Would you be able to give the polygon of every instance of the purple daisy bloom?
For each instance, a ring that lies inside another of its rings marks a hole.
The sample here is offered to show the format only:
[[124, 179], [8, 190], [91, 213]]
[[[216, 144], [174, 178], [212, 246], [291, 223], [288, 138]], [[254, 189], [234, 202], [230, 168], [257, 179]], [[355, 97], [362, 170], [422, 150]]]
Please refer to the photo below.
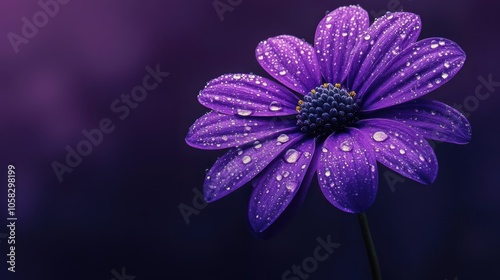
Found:
[[200, 103], [212, 110], [196, 121], [189, 131], [186, 140], [190, 146], [202, 149], [231, 149], [219, 158], [206, 175], [204, 186], [204, 198], [209, 202], [220, 199], [251, 181], [254, 186], [249, 208], [249, 219], [254, 231], [262, 232], [274, 222], [291, 202], [300, 188], [307, 188], [316, 171], [322, 192], [329, 202], [343, 211], [351, 213], [363, 213], [375, 201], [378, 185], [377, 161], [400, 174], [421, 183], [430, 184], [435, 180], [438, 169], [437, 159], [426, 139], [463, 144], [471, 139], [471, 128], [466, 118], [456, 110], [440, 102], [419, 98], [449, 81], [465, 63], [465, 53], [457, 44], [445, 38], [429, 38], [417, 42], [421, 27], [420, 18], [415, 14], [403, 12], [389, 13], [378, 19], [370, 26], [368, 13], [359, 6], [337, 8], [325, 16], [318, 25], [313, 46], [303, 40], [287, 35], [277, 36], [259, 43], [256, 50], [257, 61], [280, 84], [266, 78], [250, 74], [234, 74], [224, 75], [209, 82], [198, 97]]

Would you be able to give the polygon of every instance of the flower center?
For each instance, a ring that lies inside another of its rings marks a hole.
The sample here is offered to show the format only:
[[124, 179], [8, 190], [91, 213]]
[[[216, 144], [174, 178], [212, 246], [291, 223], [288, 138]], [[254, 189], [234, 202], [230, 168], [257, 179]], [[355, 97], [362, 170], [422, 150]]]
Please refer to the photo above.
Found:
[[304, 100], [299, 100], [297, 108], [297, 124], [300, 128], [302, 132], [316, 136], [324, 136], [343, 129], [355, 123], [358, 119], [359, 106], [355, 100], [356, 93], [353, 91], [349, 92], [339, 84], [334, 84], [327, 83], [317, 87], [304, 96]]

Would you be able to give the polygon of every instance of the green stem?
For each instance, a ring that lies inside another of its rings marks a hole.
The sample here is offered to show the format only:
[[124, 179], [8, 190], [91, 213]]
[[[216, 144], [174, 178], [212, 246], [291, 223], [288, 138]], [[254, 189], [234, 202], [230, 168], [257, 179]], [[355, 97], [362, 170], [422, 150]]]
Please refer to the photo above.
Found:
[[365, 213], [359, 213], [358, 216], [358, 220], [360, 225], [365, 246], [366, 251], [369, 259], [371, 270], [373, 280], [381, 280], [381, 274], [377, 256], [374, 244], [371, 235], [369, 227], [367, 218]]

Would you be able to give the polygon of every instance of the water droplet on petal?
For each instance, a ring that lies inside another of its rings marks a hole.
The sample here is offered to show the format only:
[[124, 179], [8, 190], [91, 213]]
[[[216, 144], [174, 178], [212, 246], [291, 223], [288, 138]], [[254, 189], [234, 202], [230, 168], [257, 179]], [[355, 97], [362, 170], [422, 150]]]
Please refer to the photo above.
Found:
[[326, 177], [330, 177], [331, 173], [329, 169], [326, 169], [325, 171], [325, 175]]
[[279, 75], [283, 76], [286, 75], [287, 71], [285, 70], [283, 70], [279, 72]]
[[279, 181], [281, 181], [283, 177], [281, 177], [283, 176], [279, 174], [276, 176], [276, 180]]
[[223, 141], [227, 141], [228, 140], [228, 136], [224, 135], [221, 137]]
[[243, 164], [247, 164], [251, 162], [252, 158], [249, 156], [247, 155], [242, 158], [242, 162]]
[[252, 114], [252, 111], [251, 110], [241, 109], [237, 109], [237, 114], [241, 116], [248, 116]]
[[365, 41], [366, 40], [370, 40], [371, 37], [370, 34], [368, 34], [364, 36]]
[[269, 109], [274, 112], [282, 110], [282, 106], [279, 102], [275, 101], [272, 101], [269, 106]]
[[293, 163], [297, 162], [298, 159], [301, 153], [294, 149], [289, 149], [285, 154], [285, 161], [289, 163]]
[[432, 40], [431, 43], [430, 47], [433, 49], [437, 48], [439, 45], [437, 41], [436, 40]]
[[444, 79], [448, 78], [449, 74], [446, 73], [442, 73], [441, 77]]
[[404, 149], [401, 149], [399, 150], [400, 154], [404, 155], [406, 152]]
[[255, 141], [254, 143], [254, 147], [255, 149], [259, 149], [263, 146], [262, 145], [259, 141]]
[[419, 159], [424, 162], [425, 160], [425, 158], [421, 155], [419, 155]]
[[382, 142], [386, 140], [388, 137], [388, 136], [385, 132], [381, 131], [378, 131], [373, 134], [373, 139], [378, 142]]
[[345, 152], [349, 152], [351, 151], [353, 147], [352, 148], [352, 143], [351, 143], [347, 140], [345, 141], [343, 141], [340, 145], [341, 150]]
[[395, 149], [395, 146], [392, 144], [390, 144], [390, 149]]
[[304, 170], [307, 166], [305, 164], [301, 166], [301, 169]]
[[286, 183], [285, 186], [289, 191], [293, 192], [297, 186], [297, 183], [295, 182], [290, 181]]
[[277, 141], [280, 143], [285, 143], [289, 141], [289, 136], [285, 134], [282, 134], [278, 136]]
[[290, 175], [290, 172], [286, 171], [283, 172], [283, 177], [286, 178]]
[[323, 147], [322, 150], [323, 153], [327, 153], [328, 151], [329, 150], [325, 147]]

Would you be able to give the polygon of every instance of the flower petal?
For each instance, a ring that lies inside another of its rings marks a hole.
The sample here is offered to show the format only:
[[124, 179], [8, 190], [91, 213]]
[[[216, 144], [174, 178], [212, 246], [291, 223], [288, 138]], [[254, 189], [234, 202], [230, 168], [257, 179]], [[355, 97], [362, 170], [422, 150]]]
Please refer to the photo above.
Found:
[[421, 27], [421, 22], [419, 16], [411, 13], [398, 12], [394, 13], [389, 13], [375, 21], [360, 37], [354, 53], [350, 68], [348, 80], [348, 88], [359, 93], [358, 98], [362, 98], [367, 84], [370, 84], [379, 72], [381, 68], [389, 63], [397, 54], [416, 41], [420, 33]]
[[391, 119], [402, 122], [412, 128], [419, 133], [423, 135], [424, 138], [459, 144], [465, 144], [469, 142], [471, 138], [471, 127], [467, 119], [459, 112], [453, 108], [443, 103], [437, 101], [425, 99], [416, 99], [402, 104], [371, 112], [367, 114], [368, 118], [382, 118]]
[[404, 176], [424, 184], [430, 184], [435, 180], [438, 170], [438, 163], [434, 152], [423, 136], [411, 128], [403, 124], [396, 121], [383, 119], [369, 119], [359, 121], [357, 125], [373, 148], [378, 161], [394, 171]]
[[256, 49], [256, 56], [259, 63], [269, 74], [289, 88], [301, 94], [305, 94], [321, 84], [321, 76], [315, 53], [313, 47], [306, 42], [296, 37], [286, 35], [282, 35], [260, 42]]
[[387, 107], [406, 102], [424, 95], [440, 87], [448, 81], [460, 70], [464, 63], [466, 56], [462, 49], [455, 43], [447, 39], [439, 38], [429, 38], [418, 42], [409, 47], [404, 50], [392, 60], [390, 64], [385, 65], [380, 71], [381, 74], [376, 77], [366, 90], [362, 108], [366, 110], [373, 110]]
[[307, 172], [313, 156], [315, 148], [315, 139], [310, 138], [286, 151], [282, 158], [276, 160], [261, 174], [259, 179], [256, 183], [251, 197], [248, 214], [250, 223], [255, 232], [261, 232], [268, 228], [281, 214], [290, 203], [298, 191]]
[[359, 36], [362, 32], [368, 28], [369, 24], [369, 17], [367, 12], [359, 6], [349, 6], [338, 8], [328, 14], [322, 19], [317, 27], [315, 35], [315, 43], [314, 47], [316, 51], [322, 75], [325, 81], [332, 83], [342, 83], [347, 76], [348, 72], [347, 66], [350, 58], [350, 53], [354, 51], [354, 47]]
[[271, 138], [264, 141], [258, 145], [249, 145], [241, 149], [232, 149], [224, 155], [218, 159], [212, 168], [208, 172], [204, 182], [204, 196], [208, 203], [219, 199], [239, 188], [253, 178], [260, 172], [282, 152], [298, 141], [303, 138], [303, 133], [297, 133], [282, 134], [276, 138]]
[[216, 111], [227, 114], [246, 116], [250, 115], [255, 116], [278, 116], [296, 114], [296, 108], [299, 98], [286, 88], [268, 79], [258, 76], [250, 74], [231, 74], [224, 75], [210, 81], [200, 93], [198, 97], [199, 102], [205, 106]]
[[336, 207], [346, 212], [353, 213], [359, 213], [364, 211], [370, 207], [375, 199], [378, 187], [378, 176], [375, 156], [369, 144], [365, 142], [365, 138], [360, 131], [354, 128], [350, 128], [345, 132], [330, 135], [324, 142], [319, 161], [317, 173], [321, 189], [326, 198]]
[[211, 111], [198, 119], [190, 128], [186, 140], [187, 144], [196, 148], [210, 150], [223, 149], [240, 146], [252, 142], [268, 137], [296, 129], [296, 119], [293, 117], [278, 117], [270, 118], [242, 117], [222, 114], [217, 112]]

